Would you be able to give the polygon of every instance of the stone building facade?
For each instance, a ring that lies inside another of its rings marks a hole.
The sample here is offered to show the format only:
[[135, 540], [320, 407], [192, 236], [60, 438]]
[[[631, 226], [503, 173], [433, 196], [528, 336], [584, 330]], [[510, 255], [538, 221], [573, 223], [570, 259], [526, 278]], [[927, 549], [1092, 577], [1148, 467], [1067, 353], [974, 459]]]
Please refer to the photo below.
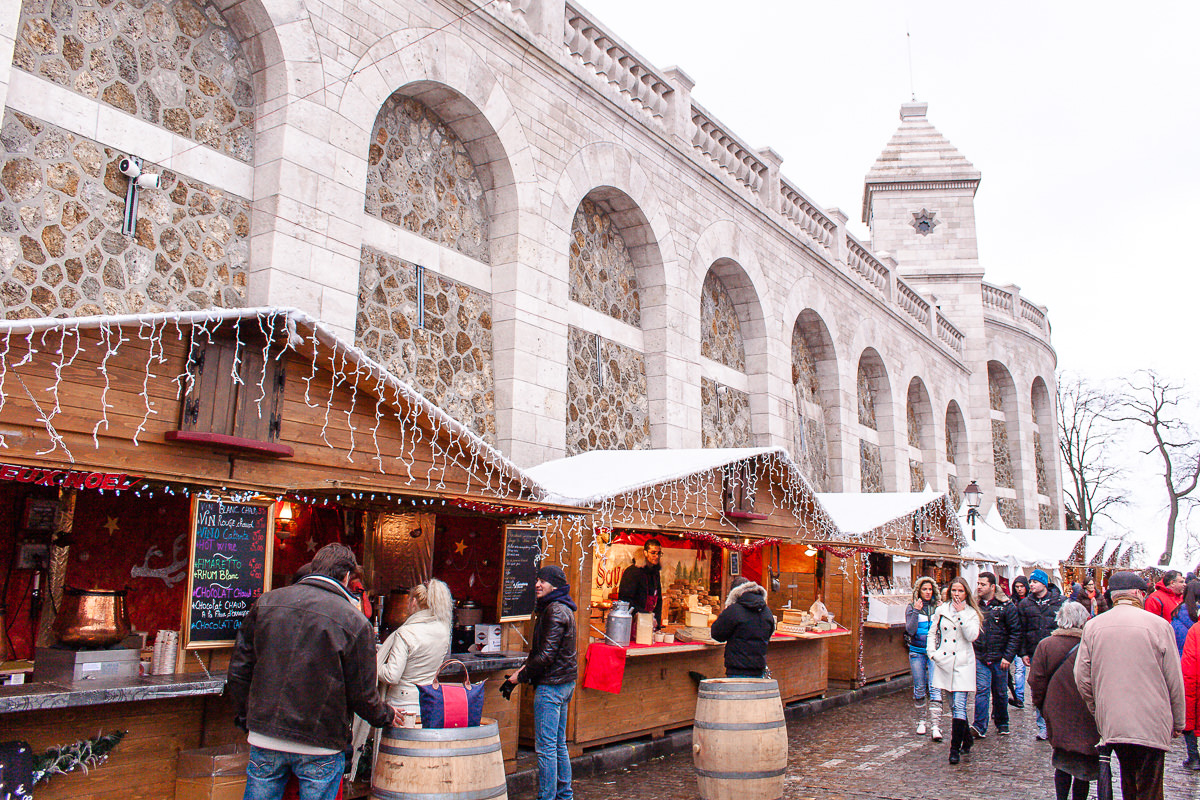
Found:
[[[903, 105], [899, 127], [865, 181], [863, 213], [872, 241], [848, 234], [844, 212], [821, 208], [783, 174], [780, 154], [751, 147], [691, 98], [692, 83], [684, 71], [653, 66], [600, 21], [566, 0], [389, 0], [144, 0], [24, 0], [8, 4], [0, 21], [3, 170], [0, 174], [0, 282], [6, 318], [242, 305], [296, 306], [312, 314], [437, 401], [522, 466], [597, 447], [787, 446], [816, 487], [830, 491], [907, 491], [929, 486], [956, 493], [975, 479], [1013, 525], [1062, 526], [1053, 408], [1055, 359], [1046, 312], [1012, 287], [985, 282], [977, 253], [973, 200], [981, 175], [930, 123], [922, 104]], [[133, 232], [122, 235], [128, 180], [117, 167], [127, 154], [161, 177], [161, 187], [141, 189]]]

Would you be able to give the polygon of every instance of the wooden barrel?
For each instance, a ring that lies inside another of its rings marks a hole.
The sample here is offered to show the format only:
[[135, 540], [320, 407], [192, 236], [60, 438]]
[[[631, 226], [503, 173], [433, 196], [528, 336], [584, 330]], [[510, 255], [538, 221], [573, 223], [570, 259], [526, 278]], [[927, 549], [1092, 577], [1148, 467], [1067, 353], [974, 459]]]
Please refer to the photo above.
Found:
[[507, 788], [498, 725], [495, 720], [484, 718], [479, 726], [463, 728], [433, 729], [388, 728], [384, 730], [372, 776], [371, 799], [376, 800], [489, 800], [493, 798], [507, 799]]
[[788, 750], [787, 730], [777, 681], [764, 679], [726, 678], [705, 680], [700, 683], [693, 733], [693, 753], [700, 797], [704, 800], [778, 800], [782, 797]]

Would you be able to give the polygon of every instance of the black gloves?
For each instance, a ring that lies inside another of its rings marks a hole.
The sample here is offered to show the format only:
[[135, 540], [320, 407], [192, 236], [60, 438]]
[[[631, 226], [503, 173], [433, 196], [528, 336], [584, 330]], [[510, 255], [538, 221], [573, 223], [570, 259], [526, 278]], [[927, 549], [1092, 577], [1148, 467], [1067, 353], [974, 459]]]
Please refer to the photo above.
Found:
[[517, 685], [517, 684], [507, 679], [499, 685], [499, 691], [505, 700], [510, 700], [511, 696]]

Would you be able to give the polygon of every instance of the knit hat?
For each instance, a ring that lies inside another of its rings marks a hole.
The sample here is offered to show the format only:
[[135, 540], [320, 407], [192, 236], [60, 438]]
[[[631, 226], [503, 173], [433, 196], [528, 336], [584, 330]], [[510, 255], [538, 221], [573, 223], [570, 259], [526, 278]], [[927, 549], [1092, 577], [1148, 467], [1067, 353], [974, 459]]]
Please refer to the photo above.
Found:
[[1108, 586], [1109, 591], [1138, 590], [1145, 592], [1149, 591], [1147, 584], [1140, 576], [1133, 572], [1125, 571], [1114, 573], [1109, 579]]
[[1030, 574], [1029, 579], [1031, 581], [1036, 581], [1041, 583], [1045, 586], [1049, 586], [1049, 578], [1046, 572], [1040, 569], [1036, 569]]
[[564, 572], [561, 567], [554, 565], [548, 565], [540, 568], [537, 574], [537, 578], [557, 588], [567, 587], [569, 584]]

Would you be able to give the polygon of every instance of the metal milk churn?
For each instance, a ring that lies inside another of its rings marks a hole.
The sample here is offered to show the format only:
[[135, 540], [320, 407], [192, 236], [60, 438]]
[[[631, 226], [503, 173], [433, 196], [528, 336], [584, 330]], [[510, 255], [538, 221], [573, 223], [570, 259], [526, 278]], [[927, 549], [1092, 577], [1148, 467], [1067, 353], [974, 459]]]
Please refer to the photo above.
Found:
[[632, 606], [628, 603], [623, 601], [617, 601], [608, 613], [606, 625], [606, 636], [609, 642], [622, 646], [629, 646], [633, 622]]

